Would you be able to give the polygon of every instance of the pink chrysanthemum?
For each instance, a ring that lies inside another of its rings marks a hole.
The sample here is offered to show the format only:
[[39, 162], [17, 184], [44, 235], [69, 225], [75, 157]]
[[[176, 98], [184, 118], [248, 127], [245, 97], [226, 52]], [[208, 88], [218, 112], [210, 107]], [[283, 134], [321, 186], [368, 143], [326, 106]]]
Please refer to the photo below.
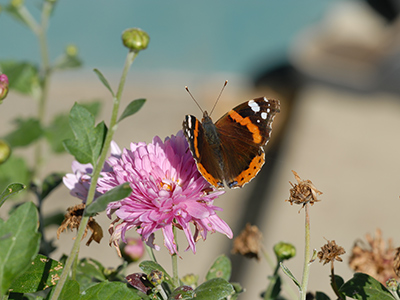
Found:
[[[158, 246], [154, 244], [154, 232], [161, 229], [164, 237], [164, 243], [171, 255], [178, 252], [174, 239], [173, 227], [183, 230], [189, 243], [189, 248], [195, 253], [195, 244], [199, 238], [206, 239], [208, 231], [214, 232], [218, 231], [232, 238], [232, 232], [230, 228], [216, 213], [220, 208], [213, 205], [213, 200], [224, 192], [215, 190], [199, 173], [189, 150], [184, 134], [180, 130], [177, 135], [166, 139], [164, 143], [159, 137], [155, 137], [152, 143], [148, 144], [143, 143], [131, 144], [130, 150], [124, 149], [120, 158], [112, 157], [107, 161], [113, 171], [103, 172], [97, 189], [101, 194], [125, 182], [129, 182], [133, 191], [130, 196], [120, 201], [110, 203], [107, 209], [107, 213], [110, 218], [114, 212], [117, 217], [110, 226], [111, 242], [118, 248], [119, 239], [126, 242], [125, 234], [128, 229], [135, 228], [149, 246], [159, 250]], [[190, 226], [191, 222], [194, 226], [194, 234]]]
[[[87, 197], [91, 182], [91, 175], [93, 172], [93, 167], [91, 163], [86, 164], [82, 164], [76, 161], [72, 161], [72, 169], [73, 173], [66, 174], [63, 178], [63, 182], [66, 187], [70, 190], [71, 195], [80, 199], [85, 203]], [[121, 151], [117, 144], [113, 140], [110, 145], [112, 157], [120, 157]], [[110, 171], [111, 169], [106, 163], [102, 171]], [[101, 192], [96, 191], [94, 199], [95, 199], [101, 195]]]

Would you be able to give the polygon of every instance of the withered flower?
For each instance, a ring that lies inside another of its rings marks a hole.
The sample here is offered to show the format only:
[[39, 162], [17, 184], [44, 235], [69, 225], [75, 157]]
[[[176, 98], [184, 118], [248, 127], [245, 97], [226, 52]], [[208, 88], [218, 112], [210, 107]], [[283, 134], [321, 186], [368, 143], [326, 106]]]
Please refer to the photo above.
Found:
[[393, 263], [393, 267], [395, 272], [397, 276], [400, 276], [400, 247], [399, 247], [395, 249], [396, 251]]
[[[72, 207], [70, 207], [66, 210], [68, 211], [62, 223], [57, 231], [57, 238], [59, 239], [60, 234], [65, 230], [70, 229], [71, 231], [75, 228], [79, 228], [83, 213], [85, 208], [85, 204], [83, 203]], [[88, 247], [93, 240], [99, 244], [103, 236], [103, 232], [101, 226], [95, 221], [93, 217], [89, 217], [88, 223], [85, 229], [85, 232], [82, 239], [86, 237], [89, 228], [91, 230], [92, 234], [86, 244]]]
[[312, 206], [316, 202], [321, 201], [316, 198], [323, 193], [317, 189], [310, 180], [302, 180], [296, 172], [292, 170], [293, 173], [298, 183], [299, 184], [295, 184], [288, 182], [293, 186], [290, 190], [290, 195], [288, 201], [291, 205], [296, 204], [302, 204], [303, 206], [309, 202]]
[[346, 253], [344, 249], [336, 244], [335, 240], [329, 241], [328, 239], [327, 244], [320, 248], [322, 249], [317, 254], [317, 256], [320, 260], [320, 262], [324, 261], [323, 265], [324, 265], [335, 260], [342, 262], [343, 261], [340, 257], [340, 255], [342, 255]]
[[361, 241], [356, 241], [352, 251], [352, 256], [350, 257], [349, 264], [350, 268], [357, 272], [363, 272], [375, 278], [383, 284], [385, 284], [388, 279], [393, 278], [399, 279], [398, 274], [396, 277], [396, 271], [398, 272], [399, 259], [397, 255], [399, 251], [393, 247], [391, 238], [388, 240], [387, 247], [385, 241], [383, 240], [381, 231], [378, 228], [375, 233], [375, 238], [368, 234], [366, 235], [367, 245]]
[[257, 226], [253, 225], [253, 226], [247, 223], [245, 229], [234, 239], [232, 253], [235, 254], [239, 254], [249, 258], [255, 258], [260, 261], [259, 253], [261, 248], [261, 244], [262, 234], [259, 230]]

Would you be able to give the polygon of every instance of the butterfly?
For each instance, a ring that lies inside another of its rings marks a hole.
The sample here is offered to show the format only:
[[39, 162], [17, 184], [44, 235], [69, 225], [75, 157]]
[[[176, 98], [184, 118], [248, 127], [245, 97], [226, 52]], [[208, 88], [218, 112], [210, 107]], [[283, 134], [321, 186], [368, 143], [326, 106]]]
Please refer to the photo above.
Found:
[[261, 169], [265, 161], [265, 156], [264, 147], [270, 139], [272, 128], [272, 123], [275, 116], [280, 110], [280, 104], [279, 100], [271, 99], [264, 97], [260, 97], [245, 102], [233, 108], [214, 123], [206, 111], [203, 112], [203, 117], [201, 123], [194, 115], [186, 115], [183, 124], [183, 131], [189, 145], [189, 148], [196, 163], [198, 170], [209, 183], [217, 188], [223, 188], [225, 183], [230, 188], [237, 188], [242, 187], [253, 179]]

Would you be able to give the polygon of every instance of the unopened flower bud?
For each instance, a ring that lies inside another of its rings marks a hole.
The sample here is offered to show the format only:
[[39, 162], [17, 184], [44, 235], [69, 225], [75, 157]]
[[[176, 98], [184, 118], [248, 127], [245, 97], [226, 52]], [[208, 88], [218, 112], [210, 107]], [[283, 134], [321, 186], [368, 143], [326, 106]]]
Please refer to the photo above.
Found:
[[16, 8], [20, 7], [20, 6], [24, 5], [24, 0], [11, 0], [10, 4], [12, 4], [10, 5]]
[[185, 285], [193, 287], [196, 287], [198, 283], [199, 276], [197, 275], [191, 274], [187, 274], [181, 278], [181, 280], [183, 283]]
[[142, 240], [139, 238], [134, 238], [128, 237], [127, 240], [127, 244], [123, 243], [121, 246], [121, 252], [123, 257], [128, 263], [135, 262], [142, 258], [142, 257], [144, 253], [144, 246]]
[[148, 279], [153, 285], [157, 286], [161, 284], [164, 280], [164, 274], [163, 272], [158, 270], [154, 270], [148, 275]]
[[287, 260], [295, 256], [296, 255], [296, 251], [295, 246], [289, 243], [280, 242], [276, 244], [275, 244], [273, 249], [274, 249], [275, 254], [277, 257], [278, 261], [282, 261]]
[[70, 44], [71, 45], [67, 45], [67, 48], [66, 46], [65, 51], [66, 55], [70, 56], [72, 57], [77, 56], [78, 52], [78, 47], [77, 49], [76, 45]]
[[8, 77], [4, 74], [0, 74], [0, 101], [4, 99], [7, 95], [8, 94], [9, 84]]
[[387, 288], [393, 292], [397, 292], [397, 291], [399, 287], [399, 283], [393, 278], [392, 278], [388, 280], [387, 279], [386, 284]]
[[129, 28], [131, 29], [126, 29], [122, 34], [122, 39], [124, 46], [136, 52], [143, 50], [147, 48], [150, 40], [149, 35], [144, 31], [138, 28]]
[[11, 153], [11, 149], [9, 145], [3, 140], [0, 140], [0, 164], [4, 163], [9, 157]]

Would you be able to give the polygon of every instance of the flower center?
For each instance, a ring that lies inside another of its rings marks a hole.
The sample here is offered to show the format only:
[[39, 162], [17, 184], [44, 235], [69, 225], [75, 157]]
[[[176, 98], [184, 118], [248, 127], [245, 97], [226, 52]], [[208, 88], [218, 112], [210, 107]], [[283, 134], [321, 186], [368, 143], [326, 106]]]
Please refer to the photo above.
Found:
[[173, 191], [175, 186], [174, 182], [170, 181], [172, 180], [165, 179], [164, 180], [160, 182], [160, 185], [161, 189], [165, 190], [166, 191], [171, 192]]

